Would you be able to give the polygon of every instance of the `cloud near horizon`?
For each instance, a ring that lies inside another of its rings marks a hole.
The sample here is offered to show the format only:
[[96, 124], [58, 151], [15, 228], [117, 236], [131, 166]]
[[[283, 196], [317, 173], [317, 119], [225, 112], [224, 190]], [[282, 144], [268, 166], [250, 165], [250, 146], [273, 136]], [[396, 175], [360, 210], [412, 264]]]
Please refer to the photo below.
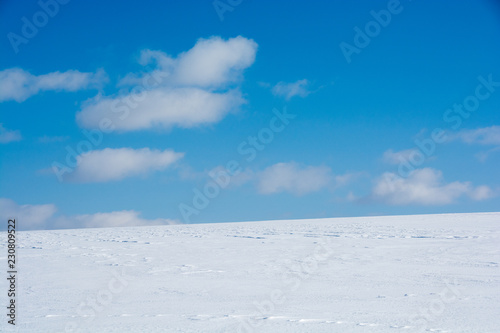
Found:
[[77, 70], [69, 70], [65, 72], [61, 72], [57, 71], [41, 75], [34, 75], [20, 68], [11, 68], [0, 71], [0, 102], [12, 100], [20, 103], [32, 96], [37, 94], [42, 91], [63, 91], [72, 92], [84, 89], [95, 88], [99, 88], [108, 81], [106, 73], [101, 69], [95, 73], [87, 72], [81, 72]]
[[179, 222], [175, 220], [158, 218], [153, 220], [144, 219], [140, 217], [140, 212], [132, 210], [115, 211], [111, 212], [90, 214], [67, 216], [55, 216], [57, 208], [54, 204], [34, 205], [20, 205], [8, 198], [0, 198], [0, 217], [5, 221], [9, 218], [15, 218], [17, 223], [17, 229], [22, 230], [68, 229], [79, 228], [125, 227], [140, 226], [165, 225], [178, 224]]
[[132, 210], [123, 210], [121, 211], [116, 211], [105, 213], [101, 213], [78, 215], [67, 217], [61, 217], [56, 220], [55, 226], [62, 229], [71, 228], [93, 228], [124, 227], [143, 226], [166, 225], [180, 224], [175, 220], [157, 218], [159, 219], [149, 220], [140, 217], [140, 212]]
[[148, 73], [128, 74], [120, 81], [119, 86], [132, 86], [129, 92], [111, 97], [98, 97], [86, 102], [76, 117], [78, 125], [85, 128], [97, 128], [102, 118], [109, 118], [113, 123], [117, 131], [127, 131], [142, 130], [156, 127], [169, 129], [174, 126], [188, 128], [215, 123], [221, 120], [229, 113], [237, 110], [246, 102], [236, 84], [241, 81], [244, 70], [253, 64], [258, 46], [253, 40], [239, 36], [227, 40], [217, 37], [198, 40], [194, 47], [174, 58], [160, 51], [143, 50], [139, 62], [143, 66], [154, 63], [157, 68]]
[[462, 182], [456, 181], [448, 184], [444, 183], [441, 171], [430, 168], [424, 168], [413, 170], [407, 178], [403, 178], [394, 173], [389, 172], [385, 173], [375, 181], [371, 196], [374, 201], [379, 201], [393, 205], [441, 205], [452, 204], [460, 197], [465, 195], [476, 201], [486, 200], [494, 196], [493, 191], [487, 186], [479, 186], [475, 187], [469, 182]]
[[153, 171], [162, 171], [183, 157], [185, 153], [178, 153], [171, 150], [151, 150], [147, 148], [138, 149], [124, 148], [115, 149], [108, 148], [101, 150], [94, 150], [77, 157], [77, 165], [74, 171], [66, 177], [69, 181], [86, 183], [115, 181], [130, 177], [146, 174]]
[[[55, 214], [57, 210], [56, 206], [52, 204], [34, 205], [24, 204], [26, 205], [19, 205], [11, 199], [5, 198], [0, 198], [0, 212], [2, 220], [5, 221], [10, 218], [14, 218], [19, 221], [21, 229], [44, 228], [49, 218], [50, 218]], [[5, 229], [5, 226], [1, 227]]]

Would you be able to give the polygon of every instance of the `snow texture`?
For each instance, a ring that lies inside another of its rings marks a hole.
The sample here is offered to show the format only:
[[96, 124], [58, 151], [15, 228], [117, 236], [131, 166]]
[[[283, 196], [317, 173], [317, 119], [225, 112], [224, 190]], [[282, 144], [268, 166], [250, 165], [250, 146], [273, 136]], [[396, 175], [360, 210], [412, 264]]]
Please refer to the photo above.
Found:
[[[349, 218], [115, 228], [18, 232], [18, 316], [15, 330], [3, 318], [0, 331], [41, 332], [401, 332], [498, 332], [500, 325], [500, 213], [459, 214]], [[0, 287], [2, 303], [7, 304], [7, 279], [1, 279]], [[2, 231], [2, 261], [6, 263], [6, 233]]]

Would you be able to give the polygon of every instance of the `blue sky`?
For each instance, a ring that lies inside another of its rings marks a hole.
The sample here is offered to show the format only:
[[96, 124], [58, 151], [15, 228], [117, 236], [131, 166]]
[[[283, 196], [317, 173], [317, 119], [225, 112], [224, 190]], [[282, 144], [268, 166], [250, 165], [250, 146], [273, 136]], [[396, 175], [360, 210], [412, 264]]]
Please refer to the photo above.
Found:
[[[25, 229], [67, 228], [352, 216], [499, 211], [500, 118], [500, 6], [494, 1], [439, 1], [421, 0], [305, 2], [275, 1], [150, 1], [146, 2], [44, 1], [3, 1], [0, 5], [0, 154], [0, 205], [2, 217], [16, 216]], [[238, 170], [233, 174], [228, 164]]]

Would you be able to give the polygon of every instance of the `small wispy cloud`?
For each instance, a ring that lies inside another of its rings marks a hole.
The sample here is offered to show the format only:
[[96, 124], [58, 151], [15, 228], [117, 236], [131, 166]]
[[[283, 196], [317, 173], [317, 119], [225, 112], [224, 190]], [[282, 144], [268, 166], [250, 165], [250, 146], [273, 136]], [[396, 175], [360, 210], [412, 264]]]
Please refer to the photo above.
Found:
[[285, 98], [286, 100], [290, 100], [293, 96], [306, 97], [313, 92], [308, 89], [308, 87], [310, 84], [307, 79], [303, 79], [295, 82], [290, 82], [292, 83], [282, 81], [277, 83], [272, 89], [272, 93], [276, 96], [280, 96]]
[[258, 174], [258, 189], [261, 194], [270, 194], [282, 192], [289, 192], [296, 195], [303, 195], [309, 193], [318, 191], [328, 186], [332, 178], [332, 173], [330, 168], [325, 166], [308, 166], [302, 167], [294, 162], [288, 163], [277, 163], [267, 168]]
[[459, 140], [466, 143], [470, 144], [491, 145], [496, 145], [500, 146], [500, 126], [491, 126], [489, 127], [473, 129], [464, 129], [453, 135], [449, 135], [451, 140]]
[[475, 155], [481, 162], [485, 162], [491, 155], [495, 153], [500, 152], [500, 126], [491, 126], [489, 127], [480, 128], [472, 129], [465, 129], [460, 131], [456, 133], [451, 133], [448, 135], [449, 141], [460, 141], [470, 145], [495, 146], [485, 151], [480, 152]]
[[22, 102], [32, 96], [37, 94], [42, 91], [67, 91], [72, 92], [84, 89], [95, 88], [101, 87], [108, 79], [106, 74], [103, 70], [99, 70], [95, 73], [86, 72], [82, 72], [75, 70], [69, 70], [65, 72], [53, 72], [41, 75], [34, 75], [20, 68], [10, 68], [0, 72], [0, 102], [11, 100]]
[[4, 143], [3, 144], [11, 142], [20, 141], [22, 138], [21, 134], [19, 130], [9, 130], [4, 127], [2, 123], [0, 123], [0, 143]]
[[482, 162], [486, 162], [486, 161], [492, 154], [499, 153], [500, 151], [500, 146], [498, 146], [485, 151], [482, 151], [476, 154], [475, 156]]
[[[220, 165], [212, 169], [206, 173], [209, 177], [215, 180], [219, 179], [219, 182], [227, 182], [227, 187], [236, 187], [241, 186], [255, 179], [255, 172], [249, 168], [241, 169], [231, 175], [228, 171], [224, 166]], [[227, 179], [227, 181], [224, 180]]]
[[416, 149], [410, 149], [399, 151], [393, 151], [392, 149], [388, 149], [390, 150], [385, 151], [382, 158], [385, 163], [392, 164], [396, 165], [409, 160], [412, 155], [418, 152], [417, 151]]
[[352, 183], [362, 177], [364, 177], [368, 176], [366, 172], [346, 172], [348, 173], [337, 175], [335, 175], [334, 180], [334, 189], [346, 186]]
[[467, 195], [472, 199], [478, 201], [487, 199], [494, 196], [493, 191], [487, 186], [481, 186], [475, 187], [469, 182], [462, 182], [456, 181], [448, 184], [444, 182], [441, 171], [430, 168], [424, 168], [412, 171], [407, 178], [403, 178], [394, 173], [385, 173], [375, 181], [371, 196], [374, 201], [381, 201], [393, 205], [444, 205], [454, 203], [460, 196]]

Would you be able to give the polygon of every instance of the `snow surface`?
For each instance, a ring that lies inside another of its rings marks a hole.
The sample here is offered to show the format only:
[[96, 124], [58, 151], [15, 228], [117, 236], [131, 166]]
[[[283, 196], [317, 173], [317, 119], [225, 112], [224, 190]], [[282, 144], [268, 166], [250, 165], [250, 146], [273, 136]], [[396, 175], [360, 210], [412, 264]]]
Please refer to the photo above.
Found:
[[[403, 332], [500, 332], [500, 213], [459, 214], [349, 218], [119, 228], [18, 232], [18, 324], [15, 328], [20, 332]], [[3, 304], [7, 304], [7, 281], [3, 278], [0, 287]], [[13, 330], [5, 319], [6, 308], [0, 331], [7, 332]], [[2, 254], [6, 254], [6, 242], [2, 241]]]

